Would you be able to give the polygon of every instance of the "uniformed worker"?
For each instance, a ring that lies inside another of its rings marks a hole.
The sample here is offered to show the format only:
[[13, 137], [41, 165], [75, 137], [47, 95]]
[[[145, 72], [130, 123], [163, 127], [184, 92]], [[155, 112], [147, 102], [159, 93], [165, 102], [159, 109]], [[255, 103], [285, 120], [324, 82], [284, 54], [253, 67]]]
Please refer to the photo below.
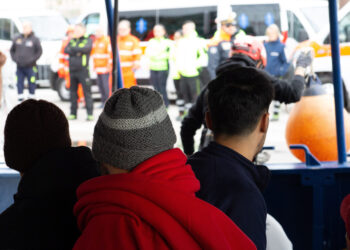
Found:
[[69, 120], [73, 120], [77, 119], [77, 106], [78, 96], [77, 91], [79, 83], [82, 85], [85, 98], [86, 105], [87, 111], [87, 120], [92, 122], [93, 118], [93, 102], [91, 92], [91, 83], [89, 77], [89, 60], [90, 54], [92, 47], [92, 40], [85, 34], [86, 30], [84, 24], [76, 24], [74, 28], [74, 32], [73, 37], [65, 48], [64, 52], [69, 55], [69, 70], [71, 83], [70, 90], [70, 96], [71, 105], [70, 114], [68, 118]]
[[208, 69], [211, 79], [214, 79], [216, 76], [215, 70], [220, 64], [230, 57], [230, 53], [231, 49], [234, 39], [240, 37], [245, 36], [245, 32], [238, 27], [236, 21], [236, 12], [231, 12], [223, 19], [218, 17], [216, 21], [220, 23], [220, 30], [217, 31], [211, 39], [208, 46], [208, 54], [209, 60], [208, 65]]
[[29, 98], [35, 98], [36, 80], [36, 74], [37, 72], [36, 63], [42, 54], [42, 48], [39, 39], [35, 36], [33, 32], [31, 23], [27, 22], [23, 22], [23, 33], [15, 37], [11, 46], [10, 51], [12, 60], [17, 64], [17, 71], [16, 73], [17, 81], [18, 101], [24, 101], [24, 82], [26, 77], [28, 82], [29, 92]]
[[167, 94], [166, 87], [169, 70], [169, 62], [170, 52], [172, 45], [171, 41], [166, 37], [166, 31], [164, 25], [160, 24], [156, 24], [153, 29], [154, 38], [150, 39], [146, 51], [146, 55], [149, 59], [150, 63], [150, 81], [156, 91], [157, 90], [162, 95], [164, 102], [167, 108], [169, 105], [169, 100]]

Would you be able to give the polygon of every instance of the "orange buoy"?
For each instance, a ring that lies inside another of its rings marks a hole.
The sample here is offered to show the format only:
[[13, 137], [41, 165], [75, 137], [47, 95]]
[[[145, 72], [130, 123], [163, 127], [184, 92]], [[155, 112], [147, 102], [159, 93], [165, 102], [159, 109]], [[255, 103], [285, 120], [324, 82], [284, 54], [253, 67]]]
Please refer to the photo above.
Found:
[[[334, 98], [332, 95], [324, 94], [321, 95], [303, 96], [300, 101], [296, 104], [291, 112], [287, 123], [286, 132], [287, 145], [296, 144], [303, 144], [309, 147], [312, 154], [320, 161], [335, 161], [338, 159], [337, 144], [335, 110]], [[350, 115], [344, 110], [344, 119], [346, 142], [346, 149], [349, 150], [350, 146]], [[305, 156], [303, 150], [291, 150], [292, 153], [299, 159], [305, 163]]]

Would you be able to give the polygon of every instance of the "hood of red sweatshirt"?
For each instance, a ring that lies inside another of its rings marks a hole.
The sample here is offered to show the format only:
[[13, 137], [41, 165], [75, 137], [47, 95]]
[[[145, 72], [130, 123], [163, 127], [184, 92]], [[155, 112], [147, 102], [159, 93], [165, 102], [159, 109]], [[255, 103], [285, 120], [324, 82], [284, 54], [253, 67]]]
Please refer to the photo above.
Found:
[[138, 165], [131, 173], [102, 176], [87, 181], [80, 186], [77, 191], [78, 201], [74, 210], [78, 220], [79, 227], [84, 233], [84, 229], [89, 226], [89, 222], [97, 219], [105, 217], [115, 218], [116, 214], [131, 216], [141, 224], [145, 223], [151, 227], [155, 234], [159, 234], [169, 247], [173, 249], [256, 249], [254, 245], [250, 240], [224, 213], [207, 203], [195, 197], [195, 193], [201, 187], [192, 170], [190, 165], [186, 165], [187, 157], [178, 149], [171, 149], [155, 156]]

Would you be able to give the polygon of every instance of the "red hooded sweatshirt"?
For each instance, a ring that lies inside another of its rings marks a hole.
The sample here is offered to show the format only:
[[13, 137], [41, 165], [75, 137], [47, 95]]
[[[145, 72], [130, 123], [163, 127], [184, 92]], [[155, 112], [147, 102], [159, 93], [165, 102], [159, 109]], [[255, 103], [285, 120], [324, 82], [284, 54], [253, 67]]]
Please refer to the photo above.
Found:
[[80, 185], [77, 191], [78, 200], [74, 210], [82, 234], [74, 246], [75, 250], [81, 249], [85, 250], [94, 249], [102, 250], [131, 249], [227, 249], [248, 250], [256, 248], [250, 239], [222, 212], [209, 204], [195, 197], [195, 192], [199, 191], [200, 185], [193, 172], [190, 165], [186, 165], [187, 157], [178, 149], [172, 149], [161, 153], [141, 163], [129, 173], [102, 176], [87, 181]]

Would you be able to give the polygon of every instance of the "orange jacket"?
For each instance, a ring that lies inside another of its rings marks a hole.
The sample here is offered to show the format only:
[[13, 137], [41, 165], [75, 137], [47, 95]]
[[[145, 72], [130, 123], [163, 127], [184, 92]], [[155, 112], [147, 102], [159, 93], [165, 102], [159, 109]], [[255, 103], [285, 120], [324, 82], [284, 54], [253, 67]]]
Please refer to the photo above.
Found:
[[141, 53], [142, 52], [139, 43], [139, 39], [136, 37], [132, 35], [128, 35], [124, 37], [117, 36], [119, 37], [117, 39], [118, 43], [118, 47], [120, 59], [120, 67], [121, 65], [123, 79], [124, 87], [128, 88], [132, 86], [136, 85], [136, 79], [135, 79], [133, 70], [135, 69], [135, 65], [139, 64]]
[[112, 62], [112, 55], [110, 39], [108, 36], [103, 36], [99, 38], [98, 38], [94, 41], [93, 46], [91, 53], [91, 57], [93, 61], [94, 69], [95, 70], [97, 74], [105, 74], [111, 72], [113, 60]]
[[64, 50], [67, 45], [69, 42], [69, 41], [68, 37], [67, 37], [63, 39], [62, 42], [61, 48], [59, 54], [59, 65], [58, 74], [60, 78], [65, 78], [69, 73], [69, 55], [64, 53]]

